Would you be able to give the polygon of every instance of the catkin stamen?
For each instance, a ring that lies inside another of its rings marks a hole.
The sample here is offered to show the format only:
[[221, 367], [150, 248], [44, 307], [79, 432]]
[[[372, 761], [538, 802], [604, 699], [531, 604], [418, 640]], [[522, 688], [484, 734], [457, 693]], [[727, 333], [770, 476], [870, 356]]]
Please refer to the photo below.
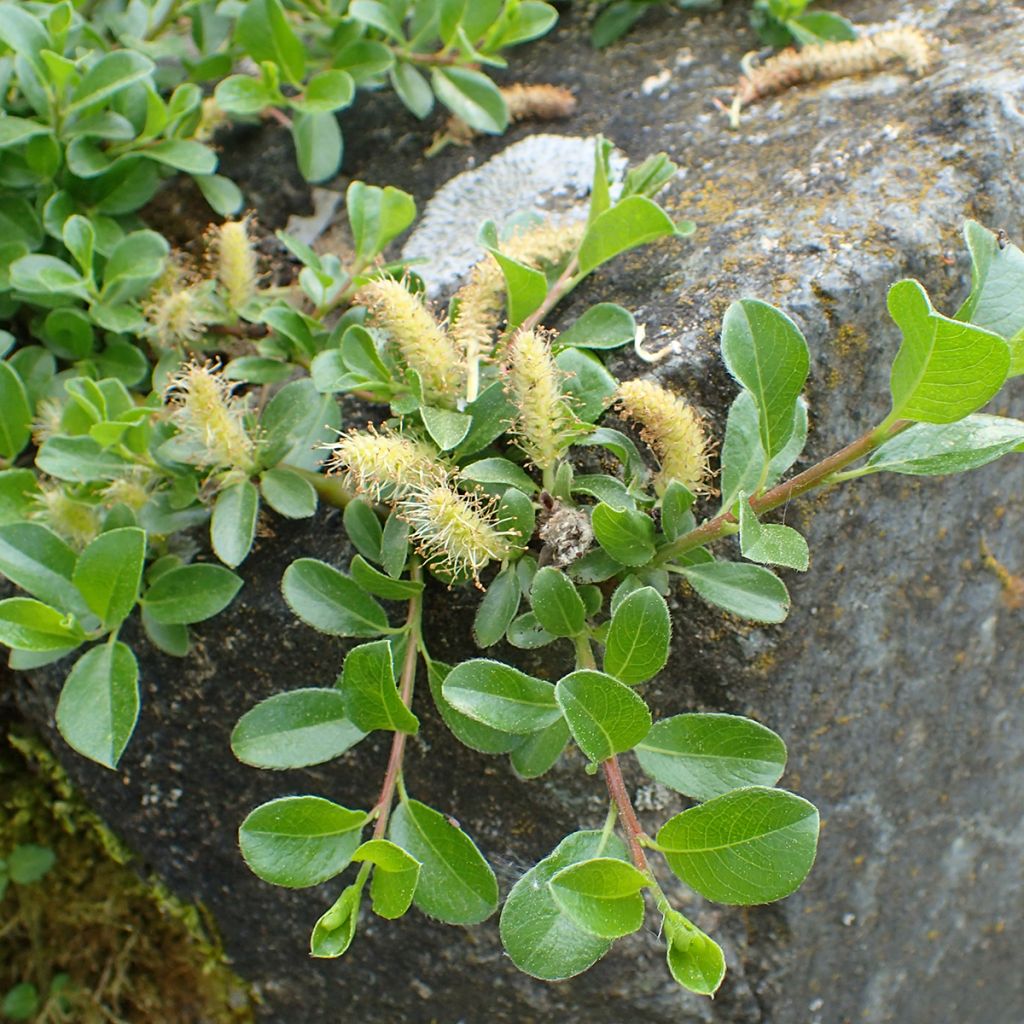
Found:
[[424, 442], [392, 432], [379, 432], [371, 429], [365, 432], [351, 431], [341, 435], [336, 442], [323, 446], [332, 452], [325, 466], [328, 474], [341, 473], [345, 475], [347, 486], [375, 501], [394, 501], [402, 498], [411, 491], [445, 479], [448, 472], [447, 467], [439, 460], [436, 450]]

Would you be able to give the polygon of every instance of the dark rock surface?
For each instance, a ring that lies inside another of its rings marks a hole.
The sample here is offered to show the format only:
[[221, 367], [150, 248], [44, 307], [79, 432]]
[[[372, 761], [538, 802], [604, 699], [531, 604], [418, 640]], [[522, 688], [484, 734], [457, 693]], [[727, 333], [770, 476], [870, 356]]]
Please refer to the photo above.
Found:
[[[1010, 609], [978, 553], [981, 537], [1011, 570], [1024, 569], [1024, 464], [1010, 460], [954, 480], [873, 478], [785, 510], [811, 541], [811, 572], [789, 577], [794, 612], [782, 628], [738, 627], [682, 591], [675, 594], [673, 660], [647, 693], [657, 712], [724, 710], [754, 715], [783, 734], [792, 752], [785, 783], [820, 806], [824, 824], [818, 864], [801, 892], [778, 906], [743, 912], [689, 904], [698, 921], [725, 944], [731, 973], [714, 1003], [680, 993], [664, 970], [660, 942], [646, 931], [622, 943], [590, 974], [548, 986], [516, 973], [499, 948], [495, 921], [465, 932], [436, 925], [415, 913], [395, 924], [367, 916], [348, 956], [325, 964], [305, 957], [309, 930], [338, 887], [294, 893], [264, 885], [247, 872], [237, 852], [234, 829], [251, 806], [276, 796], [310, 790], [355, 806], [371, 805], [383, 770], [387, 747], [375, 737], [339, 762], [306, 772], [270, 774], [235, 763], [227, 744], [232, 725], [254, 702], [282, 689], [333, 681], [344, 648], [297, 623], [279, 598], [280, 575], [293, 558], [307, 554], [343, 564], [349, 555], [336, 512], [299, 525], [275, 519], [242, 570], [247, 585], [229, 611], [199, 628], [197, 652], [183, 663], [142, 648], [145, 710], [117, 777], [56, 749], [106, 820], [182, 897], [201, 899], [214, 911], [238, 970], [258, 985], [268, 1023], [526, 1024], [556, 1021], [754, 1024], [929, 1024], [940, 1021], [1017, 1024], [1024, 1018], [1024, 879], [1024, 722], [1021, 611]], [[810, 459], [823, 456], [885, 416], [888, 367], [899, 338], [885, 311], [885, 288], [900, 276], [917, 276], [946, 313], [956, 309], [970, 276], [958, 229], [966, 215], [1024, 237], [1024, 83], [1020, 75], [1024, 13], [1012, 2], [894, 4], [853, 0], [842, 11], [861, 24], [894, 16], [916, 19], [941, 38], [933, 71], [917, 82], [895, 72], [799, 89], [751, 109], [737, 134], [709, 101], [732, 82], [740, 55], [756, 46], [741, 3], [697, 19], [655, 11], [628, 39], [601, 54], [590, 51], [578, 22], [512, 60], [523, 79], [571, 85], [579, 93], [580, 113], [554, 131], [605, 133], [635, 160], [663, 148], [687, 169], [667, 202], [701, 226], [692, 241], [647, 248], [605, 267], [564, 306], [565, 321], [598, 299], [623, 303], [647, 326], [651, 349], [673, 341], [677, 353], [651, 368], [630, 355], [614, 358], [620, 376], [652, 373], [696, 397], [720, 429], [734, 389], [717, 360], [717, 331], [726, 304], [744, 294], [778, 303], [800, 323], [812, 349]], [[495, 863], [503, 889], [568, 831], [603, 819], [603, 788], [570, 757], [539, 783], [520, 784], [502, 762], [452, 745], [429, 706], [421, 679], [422, 738], [411, 745], [406, 776], [413, 794], [455, 816]], [[420, 156], [434, 125], [419, 126], [386, 94], [367, 98], [346, 124], [349, 173], [411, 189], [422, 203], [440, 182], [507, 144], [494, 138], [427, 162]], [[282, 197], [299, 196], [278, 133], [240, 139], [224, 163], [249, 184], [265, 225], [284, 220]], [[471, 654], [468, 626], [475, 595], [438, 589], [426, 628], [437, 657], [451, 661]], [[19, 680], [21, 706], [41, 724], [51, 721], [55, 676]], [[641, 793], [644, 820], [654, 828], [677, 807], [657, 789]], [[1024, 415], [1020, 388], [1011, 385], [998, 411]]]

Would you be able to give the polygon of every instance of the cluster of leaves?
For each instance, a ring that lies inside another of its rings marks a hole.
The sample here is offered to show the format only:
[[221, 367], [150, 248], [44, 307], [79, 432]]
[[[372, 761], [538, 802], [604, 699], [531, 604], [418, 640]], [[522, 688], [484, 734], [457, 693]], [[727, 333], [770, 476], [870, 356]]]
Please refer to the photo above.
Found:
[[[765, 43], [776, 48], [792, 45], [804, 46], [856, 38], [856, 30], [847, 19], [835, 13], [824, 11], [806, 11], [814, 0], [754, 0], [750, 16], [751, 24]], [[701, 10], [718, 7], [721, 0], [615, 0], [601, 10], [592, 27], [591, 36], [594, 47], [605, 47], [620, 38], [653, 6], [669, 6], [683, 10]]]
[[[218, 156], [210, 142], [215, 129], [229, 115], [240, 119], [270, 112], [291, 126], [300, 170], [311, 182], [330, 178], [340, 167], [343, 143], [335, 113], [353, 102], [357, 85], [375, 89], [388, 81], [419, 118], [428, 115], [436, 97], [477, 131], [498, 133], [508, 125], [508, 112], [500, 91], [475, 65], [504, 66], [500, 51], [549, 31], [558, 15], [540, 0], [498, 0], [481, 3], [423, 2], [283, 3], [273, 0], [236, 3], [125, 0], [97, 5], [87, 16], [70, 3], [0, 2], [0, 228], [0, 319], [9, 319], [23, 302], [50, 311], [53, 296], [72, 296], [88, 304], [87, 314], [55, 310], [38, 323], [37, 333], [70, 350], [66, 359], [90, 353], [96, 330], [114, 336], [100, 357], [110, 364], [129, 362], [140, 377], [144, 369], [117, 336], [141, 330], [124, 303], [146, 291], [168, 250], [156, 233], [140, 231], [136, 215], [172, 174], [189, 174], [216, 213], [228, 216], [241, 210], [244, 198], [235, 184], [217, 172]], [[256, 63], [258, 74], [230, 74], [243, 62]], [[216, 83], [213, 98], [203, 96]]]
[[[31, 886], [41, 881], [54, 865], [56, 857], [50, 848], [29, 843], [16, 845], [5, 858], [0, 858], [0, 903], [10, 883], [20, 886]], [[70, 977], [63, 972], [54, 976], [45, 1001], [41, 998], [37, 987], [30, 982], [20, 982], [8, 990], [0, 1002], [0, 1017], [11, 1020], [25, 1021], [34, 1019], [44, 1003], [51, 1003], [63, 1009], [67, 1008], [62, 995], [70, 982]]]
[[[1024, 447], [1024, 422], [977, 412], [1024, 366], [1024, 254], [973, 222], [965, 229], [974, 262], [973, 291], [953, 319], [936, 311], [918, 281], [901, 280], [889, 290], [888, 309], [904, 339], [892, 366], [890, 413], [862, 438], [783, 484], [778, 483], [803, 451], [808, 432], [802, 393], [811, 361], [801, 331], [781, 311], [754, 299], [737, 300], [725, 314], [721, 356], [741, 391], [730, 409], [721, 451], [721, 505], [699, 525], [693, 510], [703, 481], [664, 477], [681, 460], [661, 442], [678, 437], [681, 399], [652, 385], [642, 435], [662, 464], [658, 475], [626, 432], [595, 423], [618, 393], [622, 415], [640, 418], [629, 385], [620, 385], [586, 349], [626, 340], [601, 333], [607, 309], [591, 310], [561, 335], [549, 335], [549, 361], [528, 393], [517, 390], [518, 352], [537, 324], [552, 282], [502, 253], [489, 226], [481, 233], [504, 272], [508, 323], [491, 356], [507, 368], [472, 401], [450, 409], [426, 396], [418, 371], [401, 357], [402, 321], [381, 315], [348, 357], [342, 347], [335, 386], [390, 401], [392, 418], [380, 431], [339, 440], [334, 457], [366, 495], [347, 505], [344, 524], [357, 552], [346, 572], [320, 560], [300, 558], [283, 575], [282, 595], [301, 620], [323, 634], [367, 639], [347, 654], [335, 683], [280, 693], [256, 705], [235, 726], [232, 747], [242, 762], [270, 770], [301, 767], [336, 759], [374, 730], [393, 732], [392, 754], [379, 799], [370, 809], [352, 809], [313, 795], [280, 797], [255, 809], [239, 828], [242, 854], [259, 878], [288, 888], [319, 885], [358, 863], [356, 876], [315, 924], [310, 945], [314, 956], [337, 957], [353, 942], [366, 883], [373, 912], [392, 919], [412, 907], [452, 925], [474, 925], [497, 911], [496, 877], [470, 836], [442, 812], [411, 797], [401, 771], [405, 740], [420, 728], [412, 703], [418, 663], [422, 659], [432, 700], [454, 737], [476, 751], [509, 757], [514, 772], [526, 779], [541, 776], [571, 744], [608, 785], [611, 811], [603, 828], [573, 832], [516, 883], [502, 908], [500, 930], [508, 954], [520, 969], [540, 979], [565, 979], [586, 969], [644, 922], [647, 895], [659, 917], [669, 970], [679, 984], [697, 993], [713, 994], [726, 971], [721, 948], [670, 905], [647, 858], [654, 850], [678, 879], [709, 900], [736, 906], [769, 902], [793, 893], [812, 866], [818, 834], [818, 812], [804, 799], [777, 787], [787, 759], [783, 740], [759, 723], [726, 714], [679, 714], [655, 722], [639, 690], [668, 663], [672, 627], [667, 598], [675, 575], [711, 604], [750, 622], [778, 623], [788, 615], [789, 593], [771, 566], [807, 570], [808, 544], [795, 529], [763, 519], [774, 508], [810, 489], [877, 472], [938, 475], [970, 469]], [[576, 668], [556, 681], [531, 676], [500, 660], [478, 658], [451, 667], [434, 659], [420, 629], [425, 567], [449, 585], [479, 573], [488, 561], [496, 563], [472, 624], [477, 645], [533, 649], [561, 643], [575, 652]], [[641, 229], [636, 194], [609, 202], [600, 150], [589, 226], [567, 267], [583, 269]], [[649, 837], [640, 828], [622, 780], [619, 757], [632, 752], [642, 773], [695, 802]], [[573, 412], [572, 426], [530, 412], [550, 382]], [[620, 463], [615, 473], [578, 473], [575, 449], [599, 447]], [[434, 468], [411, 480], [392, 455], [402, 442]], [[732, 558], [714, 554], [708, 545], [735, 534], [739, 544]], [[404, 623], [395, 626], [381, 600], [408, 602]], [[556, 284], [574, 279], [557, 266], [549, 271]], [[643, 215], [655, 218], [656, 205], [642, 198]], [[478, 559], [461, 550], [478, 542]]]

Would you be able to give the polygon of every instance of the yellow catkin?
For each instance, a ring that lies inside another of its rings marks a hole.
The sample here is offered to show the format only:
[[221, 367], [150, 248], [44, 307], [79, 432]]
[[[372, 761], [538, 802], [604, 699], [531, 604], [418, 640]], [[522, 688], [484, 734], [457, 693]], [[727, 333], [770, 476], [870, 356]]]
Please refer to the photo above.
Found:
[[51, 398], [41, 400], [36, 408], [35, 415], [31, 425], [32, 437], [35, 444], [40, 446], [51, 437], [63, 433], [63, 405], [59, 400]]
[[547, 471], [553, 468], [559, 456], [570, 443], [577, 430], [578, 422], [571, 408], [570, 401], [562, 392], [562, 375], [555, 364], [548, 341], [539, 330], [520, 330], [509, 344], [506, 372], [507, 390], [516, 411], [513, 427], [515, 441], [537, 468]]
[[213, 227], [211, 248], [214, 260], [214, 272], [228, 306], [236, 313], [256, 294], [258, 277], [256, 256], [249, 233], [249, 217], [238, 221], [228, 221]]
[[181, 367], [170, 379], [165, 391], [165, 400], [171, 408], [170, 419], [184, 436], [196, 446], [190, 460], [193, 464], [217, 468], [228, 467], [249, 471], [254, 468], [255, 441], [246, 428], [245, 419], [247, 408], [245, 401], [233, 394], [235, 385], [223, 377], [217, 364], [208, 362], [189, 362]]
[[327, 473], [343, 473], [350, 488], [368, 496], [374, 501], [399, 499], [413, 489], [425, 487], [446, 477], [448, 468], [439, 461], [437, 451], [425, 442], [390, 432], [377, 432], [372, 429], [364, 432], [353, 430], [340, 436], [336, 442], [326, 446], [331, 452], [327, 465]]
[[101, 525], [99, 511], [94, 505], [70, 498], [60, 483], [45, 481], [40, 483], [38, 495], [34, 499], [34, 507], [30, 513], [32, 518], [42, 522], [78, 550], [84, 549], [99, 534]]
[[147, 334], [159, 347], [166, 348], [193, 345], [201, 339], [205, 331], [206, 321], [197, 290], [188, 285], [167, 289], [154, 289], [148, 297], [142, 311], [149, 325]]
[[458, 491], [445, 482], [431, 487], [414, 490], [398, 505], [398, 515], [410, 525], [412, 538], [422, 556], [432, 568], [455, 577], [470, 575], [477, 579], [479, 573], [489, 562], [505, 560], [511, 554], [510, 540], [514, 531], [504, 529], [494, 516], [494, 500]]
[[[531, 120], [548, 121], [569, 117], [575, 110], [577, 101], [572, 92], [563, 87], [547, 84], [517, 84], [500, 88], [500, 93], [505, 101], [511, 123]], [[448, 143], [465, 146], [481, 134], [460, 118], [454, 115], [449, 118], [444, 127], [436, 136], [430, 151], [435, 152]]]
[[125, 505], [134, 511], [139, 512], [151, 498], [152, 479], [145, 470], [140, 470], [119, 479], [110, 482], [101, 492], [104, 505], [110, 507], [119, 504]]
[[709, 468], [708, 464], [709, 446], [700, 417], [688, 403], [671, 391], [650, 381], [634, 380], [620, 383], [617, 396], [619, 414], [640, 424], [642, 438], [651, 448], [659, 461], [660, 469], [654, 480], [656, 492], [663, 493], [671, 481], [678, 481], [695, 494], [708, 493]]
[[[489, 358], [493, 350], [494, 338], [505, 304], [506, 287], [501, 268], [489, 254], [472, 268], [469, 281], [456, 293], [457, 311], [450, 333], [462, 353], [472, 374], [476, 360]], [[501, 252], [536, 269], [561, 265], [580, 243], [585, 226], [582, 221], [561, 225], [543, 223], [515, 235], [500, 244]], [[475, 397], [475, 391], [467, 397]]]
[[760, 98], [780, 92], [792, 86], [817, 80], [831, 80], [863, 73], [876, 72], [897, 63], [903, 63], [910, 72], [919, 75], [927, 70], [933, 58], [934, 48], [928, 37], [915, 27], [899, 27], [879, 31], [854, 40], [811, 45], [799, 50], [787, 49], [748, 71], [737, 83], [735, 97], [738, 105], [747, 105]]
[[402, 364], [418, 373], [428, 394], [454, 400], [458, 395], [464, 372], [461, 356], [452, 339], [419, 297], [412, 295], [400, 281], [383, 278], [369, 283], [357, 294], [356, 301], [367, 306], [370, 323], [386, 330]]

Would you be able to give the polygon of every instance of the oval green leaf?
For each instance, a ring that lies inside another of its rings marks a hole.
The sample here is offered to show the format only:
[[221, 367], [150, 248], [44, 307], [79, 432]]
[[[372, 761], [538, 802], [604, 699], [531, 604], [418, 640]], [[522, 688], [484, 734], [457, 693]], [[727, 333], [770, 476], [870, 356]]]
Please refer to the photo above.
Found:
[[584, 754], [593, 762], [599, 762], [630, 749], [645, 738], [651, 727], [651, 716], [645, 702], [631, 689], [609, 675], [591, 670], [579, 670], [564, 677], [555, 687], [555, 697], [564, 714], [574, 739]]

